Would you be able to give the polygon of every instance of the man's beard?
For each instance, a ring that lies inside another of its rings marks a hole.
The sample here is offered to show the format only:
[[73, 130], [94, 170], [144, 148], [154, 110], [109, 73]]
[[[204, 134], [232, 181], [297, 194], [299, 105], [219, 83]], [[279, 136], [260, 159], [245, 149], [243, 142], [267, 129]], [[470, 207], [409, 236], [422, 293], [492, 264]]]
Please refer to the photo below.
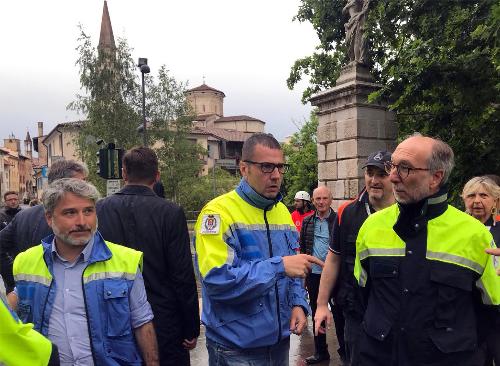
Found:
[[409, 191], [407, 190], [406, 189], [404, 193], [405, 197], [402, 197], [402, 195], [398, 194], [395, 189], [393, 189], [393, 193], [395, 198], [398, 203], [403, 204], [411, 204], [419, 202], [424, 199], [430, 196], [430, 191], [424, 187], [417, 187]]
[[[56, 225], [52, 225], [52, 229], [55, 235], [55, 237], [59, 239], [68, 245], [75, 246], [83, 246], [87, 244], [91, 239], [95, 233], [97, 229], [97, 224], [94, 230], [90, 227], [85, 225], [77, 228], [77, 230], [73, 230], [67, 234], [62, 233], [57, 227]], [[70, 236], [72, 232], [78, 232], [80, 231], [89, 233], [88, 237], [81, 238], [75, 239], [71, 238]]]

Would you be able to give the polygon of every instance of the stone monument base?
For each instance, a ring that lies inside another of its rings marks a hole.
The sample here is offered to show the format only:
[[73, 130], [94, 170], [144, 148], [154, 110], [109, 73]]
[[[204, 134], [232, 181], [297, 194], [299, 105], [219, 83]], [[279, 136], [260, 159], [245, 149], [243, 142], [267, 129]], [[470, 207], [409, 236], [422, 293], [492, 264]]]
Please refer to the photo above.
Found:
[[319, 93], [312, 97], [310, 101], [312, 105], [317, 107], [316, 113], [319, 120], [319, 124], [317, 132], [318, 166], [318, 185], [326, 185], [331, 189], [334, 200], [332, 206], [336, 209], [344, 201], [354, 198], [364, 186], [364, 173], [361, 167], [366, 161], [367, 156], [374, 151], [381, 150], [393, 151], [396, 145], [398, 127], [394, 113], [388, 110], [386, 104], [380, 103], [368, 103], [368, 95], [380, 89], [379, 85], [375, 83], [368, 69], [363, 65], [352, 62], [342, 69], [335, 87]]

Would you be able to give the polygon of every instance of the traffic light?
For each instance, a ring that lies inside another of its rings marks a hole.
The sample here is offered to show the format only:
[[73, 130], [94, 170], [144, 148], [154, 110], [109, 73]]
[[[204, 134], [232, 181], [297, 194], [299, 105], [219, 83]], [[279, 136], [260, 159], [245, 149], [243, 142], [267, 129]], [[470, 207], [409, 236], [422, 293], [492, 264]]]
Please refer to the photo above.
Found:
[[100, 148], [96, 154], [98, 158], [97, 161], [97, 173], [100, 177], [105, 179], [109, 179], [109, 150], [106, 148]]
[[124, 153], [124, 149], [116, 149], [114, 143], [109, 143], [107, 148], [103, 148], [99, 149], [97, 153], [97, 173], [101, 178], [108, 179], [122, 179], [122, 161]]

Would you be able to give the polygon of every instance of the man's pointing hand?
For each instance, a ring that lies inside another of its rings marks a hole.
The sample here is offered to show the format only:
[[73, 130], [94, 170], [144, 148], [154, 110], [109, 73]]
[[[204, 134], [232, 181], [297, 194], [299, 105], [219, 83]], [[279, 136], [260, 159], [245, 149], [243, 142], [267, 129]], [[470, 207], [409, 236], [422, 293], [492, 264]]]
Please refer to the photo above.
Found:
[[304, 254], [296, 254], [298, 255], [284, 256], [283, 258], [283, 262], [285, 269], [286, 275], [290, 277], [298, 277], [305, 278], [307, 274], [311, 271], [312, 264], [316, 264], [322, 267], [324, 266], [324, 262], [317, 258], [313, 256]]

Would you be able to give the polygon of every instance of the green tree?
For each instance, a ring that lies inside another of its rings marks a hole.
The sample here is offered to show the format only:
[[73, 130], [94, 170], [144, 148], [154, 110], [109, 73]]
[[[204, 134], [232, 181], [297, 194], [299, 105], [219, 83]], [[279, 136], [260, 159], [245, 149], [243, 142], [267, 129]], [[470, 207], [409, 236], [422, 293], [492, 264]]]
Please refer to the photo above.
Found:
[[[70, 104], [69, 108], [76, 110], [88, 117], [81, 126], [77, 141], [79, 155], [90, 168], [90, 180], [104, 192], [104, 180], [97, 176], [96, 139], [102, 139], [107, 143], [114, 142], [117, 147], [127, 149], [142, 144], [142, 135], [136, 130], [142, 123], [142, 95], [138, 80], [139, 76], [128, 45], [125, 39], [119, 39], [116, 49], [97, 49], [92, 46], [90, 38], [82, 28], [77, 49], [79, 56], [77, 62], [80, 68], [80, 80], [82, 88], [87, 94], [77, 96], [76, 100]], [[161, 65], [156, 79], [150, 74], [146, 75], [146, 113], [148, 121], [148, 146], [153, 146], [157, 151], [162, 179], [167, 196], [179, 204], [184, 204], [179, 198], [180, 187], [189, 187], [198, 177], [206, 151], [192, 139], [188, 135], [192, 128], [193, 116], [185, 97], [186, 83], [180, 82], [170, 75], [166, 67]]]
[[79, 44], [77, 49], [79, 56], [76, 63], [80, 69], [80, 81], [82, 89], [86, 94], [78, 94], [75, 101], [69, 104], [68, 108], [75, 110], [86, 116], [86, 121], [81, 124], [80, 132], [76, 140], [77, 148], [80, 158], [88, 165], [90, 173], [90, 180], [99, 187], [101, 192], [104, 192], [104, 181], [96, 175], [97, 161], [96, 154], [98, 147], [95, 140], [101, 139], [108, 143], [114, 142], [117, 147], [128, 149], [139, 143], [139, 136], [137, 130], [141, 116], [138, 112], [139, 99], [138, 95], [139, 87], [136, 81], [135, 66], [131, 56], [131, 50], [124, 39], [119, 39], [115, 52], [111, 50], [96, 49], [92, 44], [90, 38], [80, 26]]
[[346, 49], [345, 44], [345, 32], [343, 24], [348, 20], [342, 13], [342, 9], [345, 4], [345, 0], [302, 0], [297, 14], [294, 18], [295, 21], [304, 22], [310, 22], [313, 26], [319, 39], [319, 43], [316, 47], [315, 51], [312, 55], [296, 60], [291, 69], [287, 82], [288, 88], [293, 89], [298, 82], [301, 81], [303, 76], [309, 77], [309, 84], [303, 92], [302, 102], [306, 104], [312, 95], [322, 90], [333, 87], [340, 73], [340, 68], [342, 63], [346, 58], [345, 53]]
[[[371, 52], [374, 76], [383, 88], [369, 99], [373, 101], [383, 98], [390, 101], [390, 106], [396, 113], [400, 128], [400, 137], [415, 131], [439, 137], [451, 145], [456, 155], [456, 167], [450, 181], [453, 199], [456, 203], [462, 186], [471, 176], [500, 171], [500, 136], [499, 121], [500, 89], [499, 44], [500, 4], [495, 0], [466, 0], [444, 1], [422, 0], [371, 0], [366, 30], [371, 43]], [[343, 53], [344, 23], [347, 19], [341, 17], [341, 8], [345, 2], [338, 0], [332, 2], [324, 0], [303, 0], [297, 16], [298, 21], [309, 21], [314, 25], [320, 40], [318, 52], [327, 54], [329, 58], [323, 63], [309, 63], [305, 69], [299, 59], [292, 69], [288, 81], [289, 87], [294, 87], [303, 75], [319, 76], [320, 82], [311, 77], [310, 85], [303, 95], [306, 100], [312, 93], [332, 85], [345, 59], [338, 54]]]
[[318, 178], [317, 163], [317, 144], [316, 133], [318, 125], [318, 120], [314, 113], [311, 113], [310, 120], [304, 122], [299, 131], [293, 134], [289, 144], [284, 144], [283, 149], [286, 161], [291, 166], [285, 176], [284, 183], [285, 204], [290, 205], [293, 203], [294, 196], [297, 191], [305, 190], [311, 193], [313, 189], [317, 187]]
[[186, 100], [185, 94], [186, 84], [178, 81], [170, 75], [166, 67], [162, 66], [158, 72], [158, 83], [151, 82], [149, 88], [149, 114], [152, 124], [152, 134], [157, 146], [156, 150], [159, 156], [162, 180], [165, 187], [166, 195], [175, 202], [184, 206], [189, 203], [180, 196], [181, 187], [189, 187], [197, 180], [203, 163], [203, 157], [207, 152], [193, 139], [188, 139], [189, 133], [192, 129], [194, 116]]
[[213, 198], [226, 193], [234, 189], [238, 184], [240, 180], [239, 175], [234, 175], [219, 167], [215, 167], [215, 183], [214, 180], [214, 172], [211, 168], [208, 175], [199, 177], [189, 185], [181, 186], [179, 195], [182, 205], [186, 212], [194, 212], [195, 214], [191, 216], [191, 219], [196, 219], [197, 215], [204, 205], [209, 202]]

